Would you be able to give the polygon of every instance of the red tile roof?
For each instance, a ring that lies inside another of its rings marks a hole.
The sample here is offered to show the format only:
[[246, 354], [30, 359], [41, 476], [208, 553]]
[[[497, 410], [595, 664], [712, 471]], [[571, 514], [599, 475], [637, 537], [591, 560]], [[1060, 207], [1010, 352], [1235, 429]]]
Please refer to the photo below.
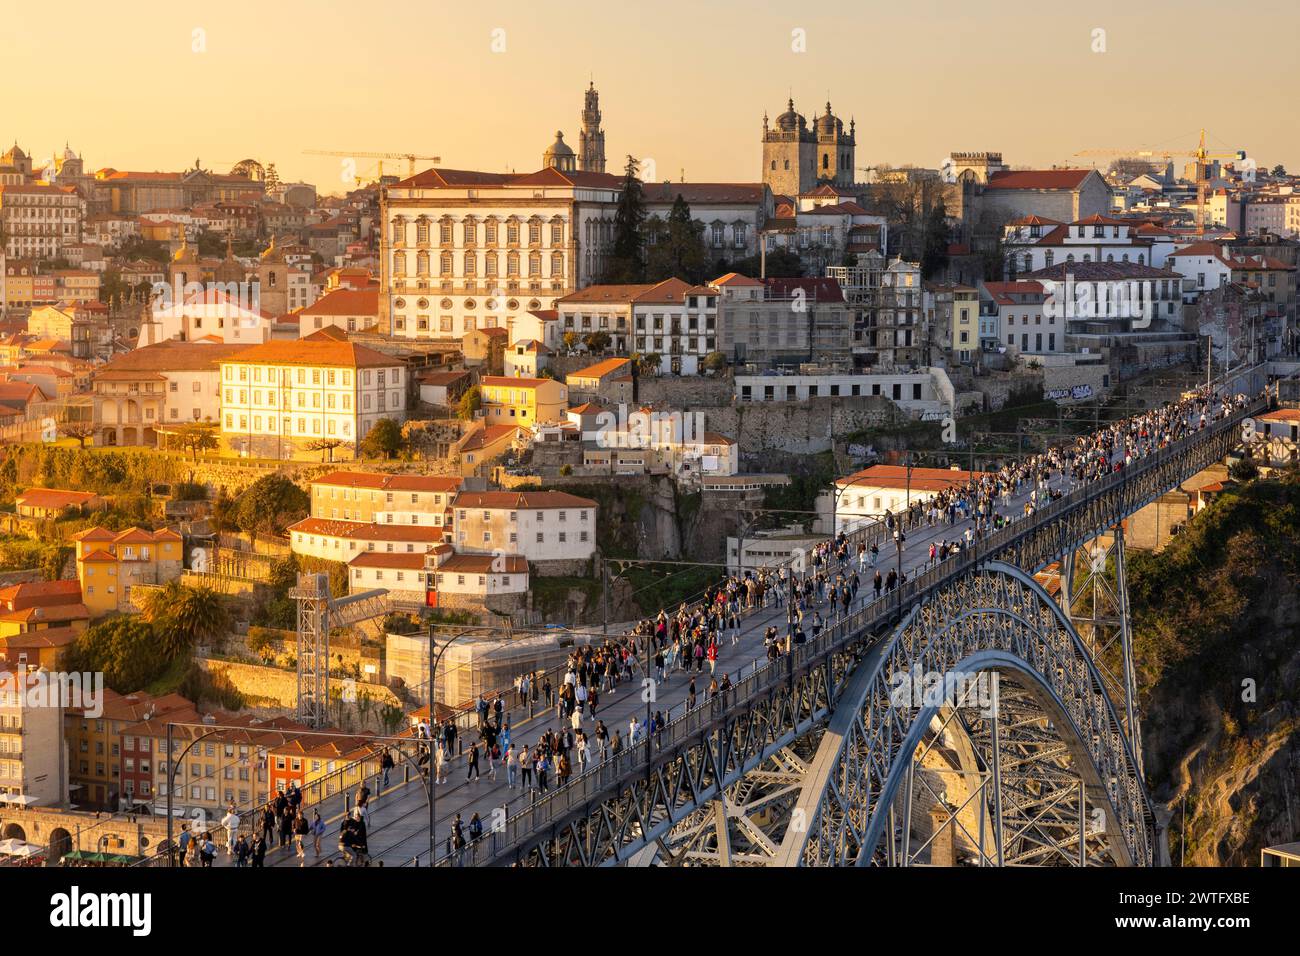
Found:
[[910, 487], [914, 491], [941, 491], [970, 481], [972, 477], [981, 477], [987, 473], [933, 468], [911, 468], [910, 482], [906, 466], [884, 465], [874, 465], [835, 482], [839, 487], [848, 488], [856, 486], [898, 489]]
[[233, 363], [357, 368], [398, 366], [403, 363], [396, 358], [348, 341], [336, 341], [324, 336], [317, 338], [313, 335], [293, 341], [275, 340], [252, 346], [222, 361]]
[[292, 532], [350, 539], [381, 541], [441, 543], [445, 530], [439, 526], [368, 523], [345, 521], [308, 517], [290, 526], [288, 530]]
[[431, 552], [363, 552], [350, 560], [348, 564], [353, 567], [408, 570], [424, 570], [427, 553], [439, 554], [452, 550], [449, 544], [442, 544], [433, 548]]
[[39, 488], [31, 488], [15, 497], [15, 503], [19, 506], [45, 509], [82, 506], [99, 497], [93, 492], [73, 491]]
[[505, 491], [495, 492], [460, 492], [453, 503], [454, 508], [508, 509], [513, 510], [574, 508], [596, 508], [598, 503], [593, 500], [580, 497], [563, 492], [545, 491], [515, 492]]
[[1079, 169], [1027, 170], [1022, 171], [1010, 170], [996, 172], [990, 176], [985, 188], [989, 190], [1012, 189], [1056, 190], [1073, 190], [1079, 188], [1090, 174], [1097, 175], [1094, 169]]
[[524, 557], [514, 555], [470, 554], [456, 554], [442, 562], [435, 570], [439, 573], [462, 573], [481, 574], [496, 573], [519, 574], [528, 573], [528, 562]]
[[340, 470], [313, 479], [310, 484], [395, 491], [438, 492], [454, 492], [463, 485], [465, 479], [455, 476], [409, 475]]

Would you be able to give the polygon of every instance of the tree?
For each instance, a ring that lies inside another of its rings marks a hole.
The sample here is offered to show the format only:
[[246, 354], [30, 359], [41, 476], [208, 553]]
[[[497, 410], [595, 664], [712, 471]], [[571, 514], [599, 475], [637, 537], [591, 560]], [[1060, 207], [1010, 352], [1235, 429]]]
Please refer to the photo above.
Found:
[[[766, 276], [770, 278], [802, 277], [805, 273], [803, 262], [797, 253], [783, 247], [779, 247], [768, 252], [766, 256]], [[733, 271], [740, 274], [757, 278], [764, 273], [764, 264], [760, 255], [754, 255], [726, 263], [716, 271], [720, 274], [727, 271]]]
[[199, 422], [193, 422], [180, 425], [168, 431], [165, 438], [165, 447], [189, 453], [192, 457], [193, 461], [197, 462], [200, 452], [207, 451], [217, 448], [219, 444], [214, 432], [214, 427], [210, 424]]
[[71, 650], [69, 664], [71, 670], [103, 673], [106, 686], [121, 693], [129, 693], [149, 684], [165, 669], [167, 662], [158, 651], [153, 627], [139, 615], [119, 615], [93, 625], [79, 635]]
[[159, 589], [148, 593], [143, 603], [143, 616], [153, 626], [158, 645], [169, 662], [188, 653], [198, 644], [209, 644], [224, 636], [229, 630], [231, 619], [220, 594], [210, 587], [185, 585], [174, 579]]
[[646, 281], [656, 282], [675, 277], [691, 283], [701, 283], [706, 277], [708, 259], [704, 236], [704, 225], [691, 217], [690, 208], [680, 193], [676, 198], [666, 225], [655, 218], [650, 221], [649, 228], [656, 240], [648, 247], [646, 273]]
[[239, 496], [236, 516], [238, 527], [245, 532], [275, 535], [282, 534], [287, 526], [307, 515], [310, 505], [309, 494], [286, 477], [276, 474], [261, 476]]
[[614, 283], [641, 283], [645, 277], [644, 227], [646, 215], [642, 185], [638, 177], [639, 164], [636, 158], [629, 154], [625, 167], [625, 175], [614, 221], [614, 239], [612, 255], [604, 281]]
[[334, 450], [339, 447], [346, 444], [342, 439], [336, 438], [324, 438], [311, 441], [306, 446], [307, 450], [314, 451], [320, 451], [322, 455], [321, 461], [334, 461]]
[[662, 357], [659, 353], [647, 353], [638, 359], [638, 373], [645, 376], [653, 376], [658, 375], [661, 367]]
[[948, 263], [949, 228], [944, 200], [941, 196], [927, 212], [923, 230], [923, 246], [921, 254], [922, 277], [931, 277], [945, 269]]
[[725, 354], [720, 351], [714, 351], [707, 354], [703, 359], [701, 364], [704, 370], [709, 371], [716, 372], [724, 370], [727, 366], [727, 359]]
[[589, 351], [595, 353], [602, 352], [609, 348], [611, 342], [611, 338], [608, 332], [598, 330], [587, 334], [583, 339], [583, 342]]
[[562, 339], [566, 348], [571, 351], [575, 349], [579, 342], [579, 335], [575, 330], [565, 331]]
[[107, 269], [103, 275], [99, 293], [100, 301], [109, 305], [111, 309], [118, 309], [129, 297], [132, 291], [122, 278], [120, 270], [116, 269]]
[[386, 459], [391, 458], [403, 448], [403, 442], [400, 425], [394, 420], [389, 418], [382, 418], [375, 423], [362, 441], [361, 448], [362, 453], [369, 457], [382, 457]]
[[1283, 164], [1277, 164], [1272, 168], [1271, 175], [1274, 177], [1282, 178], [1287, 176], [1286, 170]]
[[214, 531], [219, 532], [229, 532], [239, 530], [238, 513], [239, 501], [231, 496], [223, 487], [213, 502], [210, 514], [210, 522]]
[[458, 405], [458, 417], [463, 420], [472, 420], [481, 407], [481, 387], [475, 384], [462, 395]]
[[1254, 462], [1249, 457], [1243, 457], [1229, 467], [1229, 476], [1234, 480], [1244, 483], [1251, 481], [1258, 477], [1259, 471]]
[[57, 427], [60, 435], [78, 440], [80, 448], [85, 449], [87, 440], [93, 437], [94, 431], [93, 422], [81, 420], [68, 419], [59, 422]]

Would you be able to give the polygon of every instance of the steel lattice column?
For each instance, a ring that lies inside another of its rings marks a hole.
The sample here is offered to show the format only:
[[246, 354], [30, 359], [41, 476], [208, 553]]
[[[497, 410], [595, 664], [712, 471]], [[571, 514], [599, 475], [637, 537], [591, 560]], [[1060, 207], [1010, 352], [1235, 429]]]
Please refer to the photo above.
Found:
[[298, 585], [289, 592], [289, 596], [296, 600], [298, 613], [297, 641], [297, 719], [314, 728], [324, 727], [328, 722], [329, 654], [329, 608], [330, 604], [328, 576], [322, 573], [299, 573]]

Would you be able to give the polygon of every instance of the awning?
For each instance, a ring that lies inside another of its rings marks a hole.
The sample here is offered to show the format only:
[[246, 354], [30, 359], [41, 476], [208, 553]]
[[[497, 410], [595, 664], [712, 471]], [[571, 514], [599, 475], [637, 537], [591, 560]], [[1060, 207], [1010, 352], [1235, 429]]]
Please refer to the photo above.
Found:
[[44, 852], [44, 847], [36, 844], [32, 844], [18, 839], [7, 839], [0, 842], [0, 855], [23, 857], [31, 857]]

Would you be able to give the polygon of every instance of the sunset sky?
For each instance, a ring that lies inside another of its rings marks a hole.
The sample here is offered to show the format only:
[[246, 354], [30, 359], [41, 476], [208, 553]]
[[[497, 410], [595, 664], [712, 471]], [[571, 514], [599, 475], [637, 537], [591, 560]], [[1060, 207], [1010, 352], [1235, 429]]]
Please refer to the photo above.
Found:
[[[220, 172], [245, 157], [276, 163], [282, 179], [314, 181], [324, 193], [342, 190], [339, 160], [302, 155], [306, 148], [427, 153], [456, 168], [533, 170], [558, 128], [576, 149], [583, 90], [593, 75], [599, 89], [611, 168], [628, 153], [655, 160], [656, 179], [759, 180], [761, 118], [783, 112], [788, 94], [810, 120], [829, 97], [837, 115], [858, 120], [857, 163], [937, 165], [951, 150], [1001, 150], [1010, 165], [1090, 164], [1071, 155], [1088, 147], [1192, 148], [1203, 125], [1215, 150], [1246, 149], [1259, 165], [1300, 166], [1300, 133], [1292, 108], [1300, 5], [1291, 0], [1260, 0], [1233, 9], [1209, 0], [1098, 0], [1092, 3], [823, 0], [807, 13], [788, 2], [696, 0], [445, 3], [440, 0], [281, 0], [200, 4], [66, 0], [44, 12], [30, 4], [6, 16], [0, 44], [6, 79], [0, 141], [16, 141], [39, 159], [68, 142], [94, 168], [181, 170], [199, 158]], [[807, 53], [791, 51], [795, 29], [806, 31]], [[1105, 29], [1106, 53], [1092, 52], [1095, 28]], [[505, 51], [493, 52], [494, 30], [504, 30]], [[194, 52], [196, 29], [207, 51]], [[406, 173], [404, 161], [384, 171]]]

